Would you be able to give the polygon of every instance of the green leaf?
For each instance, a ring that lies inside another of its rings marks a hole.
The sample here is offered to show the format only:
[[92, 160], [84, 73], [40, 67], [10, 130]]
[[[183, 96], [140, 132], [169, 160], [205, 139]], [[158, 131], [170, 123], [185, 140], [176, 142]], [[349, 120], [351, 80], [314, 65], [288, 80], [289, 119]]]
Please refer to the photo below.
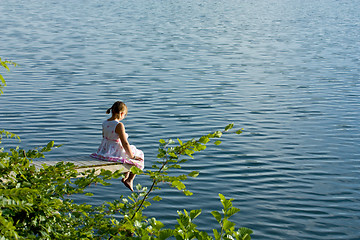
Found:
[[[177, 164], [172, 164], [174, 165], [170, 165], [169, 168], [173, 168], [180, 169], [181, 167], [181, 165]], [[164, 169], [165, 169], [165, 168], [164, 167]]]
[[245, 129], [240, 129], [235, 132], [237, 134], [241, 134], [243, 132], [241, 131]]
[[178, 141], [181, 146], [183, 145], [183, 143], [178, 137], [177, 139]]
[[136, 188], [139, 192], [140, 190], [141, 192], [142, 186], [141, 184], [137, 184], [136, 187]]
[[173, 152], [169, 152], [169, 155], [174, 158], [178, 158], [178, 156]]
[[220, 142], [222, 141], [218, 140], [213, 143], [216, 145], [220, 145], [222, 143]]
[[158, 153], [160, 154], [157, 154], [157, 158], [161, 159], [162, 158], [166, 155], [162, 153]]
[[86, 196], [93, 196], [94, 194], [89, 192], [84, 195]]
[[222, 202], [224, 209], [225, 212], [229, 210], [227, 209], [230, 209], [232, 206], [231, 200], [226, 200]]
[[198, 150], [196, 151], [202, 151], [206, 149], [206, 145], [197, 145], [196, 149]]
[[159, 155], [158, 153], [157, 158], [162, 158], [166, 155], [166, 151], [164, 149], [160, 148], [158, 149]]
[[46, 148], [52, 148], [54, 145], [54, 141], [51, 141], [47, 144]]
[[144, 207], [146, 208], [152, 205], [151, 204], [151, 203], [147, 201], [146, 200], [143, 204]]
[[222, 218], [221, 214], [217, 211], [212, 211], [211, 213], [218, 222], [220, 223]]
[[186, 190], [182, 192], [187, 196], [190, 196], [194, 194], [188, 190]]
[[179, 190], [185, 189], [185, 185], [180, 181], [177, 180], [172, 182], [172, 186], [175, 187]]
[[6, 65], [6, 60], [5, 62], [1, 61], [0, 60], [1, 65], [8, 71], [10, 71], [9, 67]]
[[130, 171], [134, 174], [139, 175], [137, 174], [141, 174], [144, 172], [142, 170], [134, 166], [132, 167], [131, 167]]
[[224, 212], [225, 212], [232, 207], [232, 200], [234, 199], [230, 199], [228, 200], [221, 194], [219, 194], [221, 200], [222, 206], [223, 204]]
[[223, 229], [227, 230], [231, 230], [231, 227], [232, 229], [235, 225], [236, 224], [226, 219], [224, 219], [223, 222]]
[[240, 211], [240, 209], [234, 207], [230, 208], [230, 209], [225, 212], [227, 213], [225, 213], [228, 218]]
[[152, 218], [153, 222], [152, 220], [152, 226], [154, 227], [158, 230], [159, 230], [164, 227], [164, 224], [160, 221], [158, 221], [154, 218]]
[[241, 236], [249, 235], [253, 233], [254, 232], [250, 229], [245, 227], [242, 227], [238, 229], [238, 232], [240, 235]]
[[227, 131], [233, 128], [234, 124], [232, 123], [230, 124], [225, 127], [225, 131]]
[[213, 233], [214, 233], [215, 240], [217, 240], [221, 239], [221, 235], [219, 233], [216, 229], [213, 229]]
[[194, 178], [198, 176], [199, 175], [199, 171], [193, 171], [187, 175], [190, 177], [194, 177]]
[[162, 240], [164, 240], [174, 235], [173, 234], [174, 231], [170, 229], [167, 229], [165, 230], [160, 231], [159, 239]]
[[202, 136], [199, 140], [199, 142], [205, 144], [210, 141], [210, 140], [208, 136]]
[[225, 201], [226, 199], [223, 194], [219, 193], [218, 195], [219, 195], [221, 202]]
[[4, 134], [6, 135], [6, 137], [12, 138], [16, 138], [20, 141], [18, 142], [21, 142], [21, 140], [19, 136], [13, 133], [6, 131], [3, 129], [4, 130], [0, 130], [0, 138], [1, 140], [1, 135]]
[[199, 210], [191, 210], [190, 212], [190, 216], [191, 220], [192, 220], [199, 216], [201, 213], [202, 212], [201, 209], [197, 209]]
[[154, 201], [160, 201], [163, 199], [159, 196], [155, 196], [151, 199]]
[[251, 238], [249, 234], [244, 234], [246, 235], [242, 236], [242, 240], [251, 240]]
[[6, 82], [2, 75], [0, 73], [0, 79], [3, 85], [6, 86]]
[[159, 142], [162, 144], [166, 144], [166, 141], [164, 139], [160, 139]]
[[195, 152], [192, 150], [186, 149], [185, 152], [185, 154], [192, 158], [193, 158], [192, 154]]
[[220, 131], [215, 131], [214, 133], [214, 137], [219, 138], [222, 136], [222, 132]]

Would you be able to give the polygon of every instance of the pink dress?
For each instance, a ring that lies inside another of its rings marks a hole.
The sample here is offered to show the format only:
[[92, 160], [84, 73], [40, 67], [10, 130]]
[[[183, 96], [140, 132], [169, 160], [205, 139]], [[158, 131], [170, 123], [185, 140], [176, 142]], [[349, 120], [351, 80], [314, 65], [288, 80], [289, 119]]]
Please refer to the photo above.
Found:
[[[119, 135], [115, 132], [115, 128], [120, 122], [115, 120], [111, 121], [105, 120], [102, 125], [103, 129], [103, 138], [101, 143], [96, 153], [91, 154], [90, 156], [101, 160], [124, 163], [128, 164], [133, 165], [142, 170], [144, 167], [144, 153], [133, 145], [129, 145], [131, 150], [136, 157], [141, 158], [141, 160], [130, 159], [126, 153], [125, 149], [123, 147]], [[128, 134], [126, 134], [126, 138], [128, 138]]]

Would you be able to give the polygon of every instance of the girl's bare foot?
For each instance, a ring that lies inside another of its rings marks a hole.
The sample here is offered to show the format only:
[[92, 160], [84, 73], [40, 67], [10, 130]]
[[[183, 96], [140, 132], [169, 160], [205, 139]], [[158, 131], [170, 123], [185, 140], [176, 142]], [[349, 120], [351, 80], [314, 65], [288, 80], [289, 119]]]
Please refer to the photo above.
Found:
[[125, 185], [125, 181], [128, 180], [130, 173], [131, 172], [126, 172], [126, 173], [124, 177], [123, 179], [122, 177], [121, 183], [122, 181]]
[[133, 188], [133, 181], [129, 180], [125, 180], [123, 181], [122, 179], [122, 181], [127, 188], [128, 188], [133, 192], [134, 191]]
[[134, 174], [129, 171], [129, 172], [126, 173], [125, 177], [121, 180], [125, 186], [131, 190], [132, 192], [134, 191], [133, 188], [133, 181], [136, 175]]

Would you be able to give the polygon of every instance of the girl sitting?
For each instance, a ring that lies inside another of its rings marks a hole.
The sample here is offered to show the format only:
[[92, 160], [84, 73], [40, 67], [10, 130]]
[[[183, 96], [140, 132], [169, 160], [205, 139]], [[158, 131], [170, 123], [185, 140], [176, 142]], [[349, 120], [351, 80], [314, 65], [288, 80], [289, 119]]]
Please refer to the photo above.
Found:
[[[144, 167], [144, 153], [133, 145], [130, 145], [127, 139], [128, 135], [125, 131], [124, 125], [121, 121], [126, 117], [128, 110], [126, 104], [120, 101], [116, 101], [106, 112], [107, 114], [112, 113], [111, 117], [103, 122], [102, 127], [102, 132], [103, 138], [101, 143], [96, 153], [91, 154], [92, 157], [102, 160], [125, 163], [135, 166], [142, 170]], [[122, 181], [126, 187], [133, 191], [133, 181], [136, 175], [129, 171], [128, 171]]]

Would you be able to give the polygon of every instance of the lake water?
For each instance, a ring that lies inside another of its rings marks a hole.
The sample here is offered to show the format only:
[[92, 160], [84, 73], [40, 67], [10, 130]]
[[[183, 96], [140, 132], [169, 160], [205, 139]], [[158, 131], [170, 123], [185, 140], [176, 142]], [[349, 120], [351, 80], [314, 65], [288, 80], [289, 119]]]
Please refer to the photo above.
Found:
[[[234, 199], [234, 205], [242, 210], [231, 219], [238, 225], [254, 229], [253, 239], [360, 239], [360, 124], [360, 80], [360, 3], [355, 0], [284, 1], [264, 0], [230, 0], [110, 1], [1, 0], [0, 5], [0, 57], [18, 62], [19, 66], [11, 69], [11, 73], [2, 72], [8, 84], [0, 98], [0, 128], [15, 132], [22, 138], [21, 147], [28, 148], [46, 145], [49, 140], [65, 145], [48, 154], [49, 158], [62, 158], [87, 154], [96, 150], [101, 140], [101, 123], [107, 116], [105, 112], [115, 100], [126, 101], [130, 111], [124, 122], [130, 136], [129, 141], [145, 152], [146, 168], [150, 168], [156, 159], [159, 138], [177, 138], [187, 140], [220, 129], [233, 121], [238, 128], [245, 128], [243, 135], [227, 135], [220, 146], [212, 145], [183, 166], [183, 170], [200, 170], [200, 176], [187, 182], [187, 187], [195, 193], [192, 197], [186, 197], [164, 185], [160, 194], [165, 200], [151, 206], [145, 213], [173, 226], [178, 209], [203, 209], [202, 215], [195, 222], [201, 230], [211, 231], [217, 225], [210, 212], [221, 209], [218, 193]], [[77, 199], [94, 204], [117, 198], [130, 192], [117, 180], [109, 187], [90, 187], [96, 196]], [[140, 176], [135, 180], [145, 186], [150, 184], [146, 177]]]

